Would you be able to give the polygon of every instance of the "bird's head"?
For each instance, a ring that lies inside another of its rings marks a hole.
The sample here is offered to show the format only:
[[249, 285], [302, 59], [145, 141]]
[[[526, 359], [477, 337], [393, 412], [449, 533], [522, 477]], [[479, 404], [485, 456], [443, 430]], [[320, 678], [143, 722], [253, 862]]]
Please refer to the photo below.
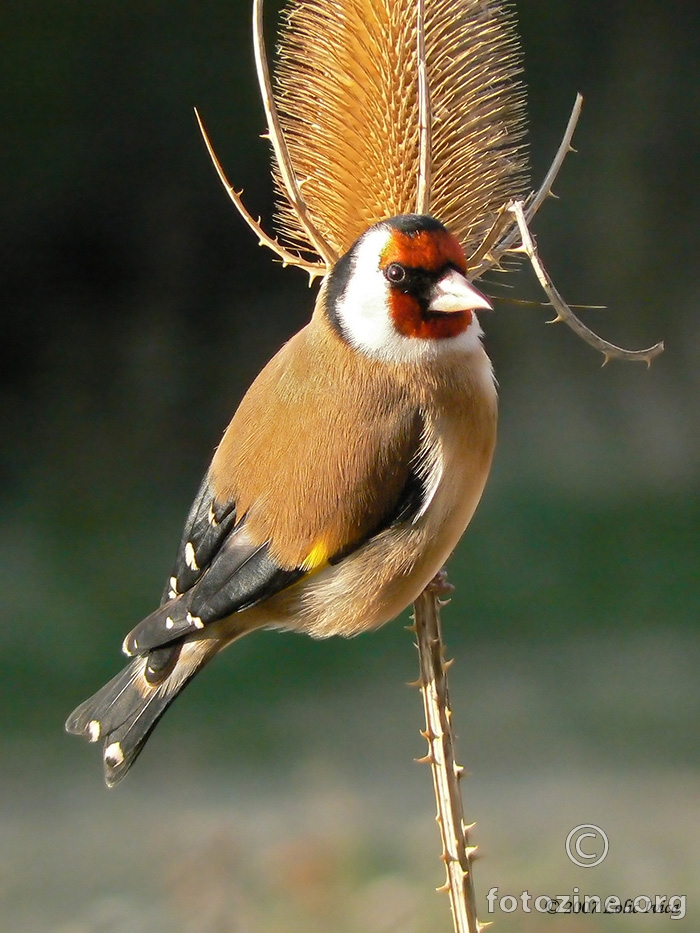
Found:
[[460, 243], [440, 222], [429, 216], [409, 214], [389, 218], [369, 228], [337, 263], [328, 277], [325, 290], [325, 311], [334, 326], [351, 345], [370, 356], [398, 362], [433, 358], [445, 351], [468, 351], [477, 347], [482, 332], [473, 312], [493, 306], [466, 278], [466, 259]]

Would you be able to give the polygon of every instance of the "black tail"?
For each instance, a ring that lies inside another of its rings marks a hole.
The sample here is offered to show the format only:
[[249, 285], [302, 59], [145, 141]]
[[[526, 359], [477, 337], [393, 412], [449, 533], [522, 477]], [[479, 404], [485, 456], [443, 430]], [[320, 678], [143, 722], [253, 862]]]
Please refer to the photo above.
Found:
[[91, 697], [76, 708], [67, 720], [65, 728], [70, 733], [83, 736], [93, 743], [103, 739], [103, 757], [105, 780], [109, 787], [116, 785], [126, 774], [138, 756], [150, 734], [167, 708], [213, 654], [217, 647], [210, 640], [175, 645], [132, 660], [125, 669]]

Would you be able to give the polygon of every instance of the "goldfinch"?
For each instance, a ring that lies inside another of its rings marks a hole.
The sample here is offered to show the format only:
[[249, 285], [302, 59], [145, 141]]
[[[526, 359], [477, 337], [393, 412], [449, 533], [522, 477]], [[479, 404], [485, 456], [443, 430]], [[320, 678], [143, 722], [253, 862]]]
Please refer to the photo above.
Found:
[[103, 743], [105, 778], [110, 787], [124, 777], [165, 709], [210, 658], [244, 633], [266, 627], [295, 630], [319, 637], [356, 634], [383, 625], [413, 602], [444, 564], [470, 520], [485, 486], [495, 443], [497, 408], [495, 384], [476, 313], [491, 304], [471, 283], [513, 251], [527, 254], [558, 317], [606, 356], [650, 361], [664, 346], [628, 352], [601, 339], [580, 322], [559, 295], [540, 260], [528, 225], [549, 193], [569, 147], [581, 104], [578, 98], [561, 146], [540, 190], [527, 194], [524, 103], [519, 50], [509, 4], [492, 0], [291, 0], [279, 43], [279, 59], [274, 88], [264, 53], [261, 0], [252, 0], [256, 68], [273, 151], [273, 173], [279, 197], [276, 225], [283, 242], [267, 235], [229, 183], [199, 122], [214, 165], [234, 204], [258, 238], [284, 261], [323, 279], [310, 323], [288, 342], [254, 381], [224, 434], [187, 519], [175, 566], [158, 609], [136, 626], [123, 643], [130, 664], [69, 717], [66, 730]]
[[176, 561], [159, 608], [137, 625], [124, 641], [124, 652], [133, 658], [123, 671], [70, 715], [66, 730], [103, 743], [104, 778], [110, 787], [125, 776], [163, 712], [191, 679], [218, 651], [248, 632], [265, 627], [302, 631], [316, 637], [354, 634], [373, 629], [395, 617], [416, 598], [446, 561], [472, 516], [486, 483], [496, 436], [497, 402], [492, 368], [481, 342], [482, 332], [475, 312], [491, 305], [467, 280], [463, 248], [441, 223], [427, 215], [401, 215], [375, 224], [340, 258], [320, 289], [311, 321], [284, 346], [254, 381], [226, 430], [188, 516]]

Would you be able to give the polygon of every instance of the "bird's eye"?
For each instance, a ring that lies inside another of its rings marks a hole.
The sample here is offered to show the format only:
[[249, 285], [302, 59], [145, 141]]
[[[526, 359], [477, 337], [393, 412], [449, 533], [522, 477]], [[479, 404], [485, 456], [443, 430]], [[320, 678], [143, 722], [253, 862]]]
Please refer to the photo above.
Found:
[[404, 266], [394, 261], [393, 263], [389, 264], [385, 271], [385, 276], [390, 283], [395, 284], [401, 284], [407, 279], [407, 272]]

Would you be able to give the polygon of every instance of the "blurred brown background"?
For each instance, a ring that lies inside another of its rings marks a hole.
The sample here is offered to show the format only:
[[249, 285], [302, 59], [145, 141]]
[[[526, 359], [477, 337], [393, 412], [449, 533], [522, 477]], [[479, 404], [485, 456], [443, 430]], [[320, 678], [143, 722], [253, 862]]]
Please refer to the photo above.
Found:
[[[82, 4], [36, 0], [1, 8], [0, 98], [4, 132], [0, 160], [1, 401], [0, 668], [0, 919], [7, 930], [437, 931], [450, 929], [446, 904], [431, 892], [441, 879], [429, 775], [410, 761], [421, 753], [419, 697], [402, 686], [415, 676], [414, 650], [400, 622], [349, 643], [268, 634], [252, 637], [214, 664], [167, 716], [127, 783], [111, 794], [101, 787], [98, 754], [61, 734], [66, 713], [118, 668], [120, 638], [157, 600], [193, 492], [232, 410], [263, 363], [309, 316], [312, 297], [301, 272], [280, 269], [243, 226], [214, 175], [195, 125], [192, 106], [199, 106], [219, 156], [253, 212], [269, 218], [272, 205], [263, 117], [254, 81], [248, 2]], [[579, 90], [586, 96], [575, 148], [536, 226], [542, 256], [569, 301], [608, 307], [582, 313], [591, 326], [617, 342], [641, 348], [663, 337], [668, 350], [653, 366], [607, 365], [563, 327], [546, 327], [547, 309], [509, 303], [508, 296], [542, 300], [527, 270], [486, 288], [498, 301], [484, 325], [501, 388], [501, 437], [494, 473], [481, 507], [450, 568], [458, 592], [444, 619], [450, 650], [459, 659], [451, 675], [462, 759], [472, 774], [464, 793], [485, 857], [476, 870], [483, 915], [505, 930], [619, 929], [636, 921], [613, 917], [486, 916], [484, 893], [494, 884], [503, 893], [688, 894], [687, 930], [699, 930], [696, 842], [700, 748], [698, 737], [700, 439], [698, 430], [699, 316], [700, 7], [691, 2], [522, 1], [517, 7], [529, 95], [533, 178], [543, 177]], [[598, 869], [577, 869], [563, 855], [566, 832], [584, 821], [600, 824], [610, 835], [610, 855]]]

